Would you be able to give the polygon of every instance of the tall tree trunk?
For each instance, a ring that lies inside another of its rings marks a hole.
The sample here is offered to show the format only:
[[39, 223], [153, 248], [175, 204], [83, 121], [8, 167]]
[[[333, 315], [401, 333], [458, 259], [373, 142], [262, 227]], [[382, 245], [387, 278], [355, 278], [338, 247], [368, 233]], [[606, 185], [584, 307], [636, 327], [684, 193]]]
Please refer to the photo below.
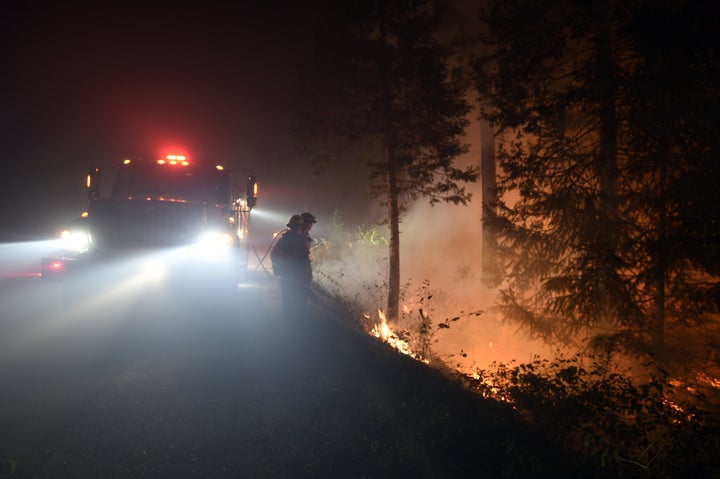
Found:
[[[618, 198], [618, 124], [616, 108], [617, 86], [616, 70], [612, 52], [611, 11], [612, 0], [594, 3], [598, 20], [594, 39], [596, 54], [595, 76], [596, 104], [599, 121], [597, 171], [599, 186], [598, 201], [602, 224], [603, 236], [595, 246], [600, 249], [602, 267], [612, 268], [615, 264], [615, 258], [618, 253], [620, 230]], [[616, 302], [619, 298], [608, 297], [601, 299], [602, 315], [613, 324], [617, 324], [619, 306]]]
[[[483, 218], [493, 215], [495, 211], [495, 205], [497, 201], [496, 190], [496, 172], [495, 141], [493, 128], [487, 120], [480, 119], [480, 128], [481, 154], [480, 160], [482, 205], [482, 212]], [[483, 220], [482, 231], [482, 266], [484, 275], [490, 282], [494, 283], [499, 279], [498, 275], [496, 255], [496, 238], [493, 231], [487, 227], [487, 223]]]
[[400, 243], [399, 239], [400, 235], [399, 224], [399, 195], [397, 175], [397, 169], [392, 154], [386, 145], [385, 152], [387, 179], [388, 205], [388, 222], [390, 231], [389, 252], [388, 287], [388, 294], [387, 311], [386, 315], [388, 320], [397, 320], [399, 316], [400, 272]]
[[[665, 310], [666, 300], [666, 294], [665, 290], [666, 284], [667, 260], [665, 251], [660, 251], [654, 259], [655, 264], [654, 279], [654, 295], [653, 299], [654, 305], [654, 316], [652, 336], [654, 355], [662, 360], [664, 359], [665, 331], [666, 314]], [[661, 221], [665, 222], [665, 213], [661, 212], [662, 217]]]
[[382, 122], [384, 133], [384, 147], [387, 190], [388, 224], [390, 231], [388, 266], [388, 292], [386, 318], [391, 321], [397, 320], [399, 315], [400, 276], [399, 203], [398, 170], [394, 155], [395, 135], [391, 119], [391, 107], [392, 97], [390, 91], [390, 83], [392, 79], [389, 72], [387, 53], [389, 47], [387, 43], [385, 18], [383, 13], [379, 27], [379, 33], [381, 49], [380, 60], [380, 72], [382, 80], [383, 115]]
[[618, 188], [618, 166], [617, 135], [618, 129], [616, 107], [617, 87], [615, 69], [612, 52], [611, 13], [611, 2], [596, 2], [598, 22], [595, 37], [595, 46], [597, 57], [596, 73], [597, 97], [597, 104], [600, 122], [599, 133], [598, 168], [601, 210], [608, 221], [606, 238], [609, 251], [614, 252], [618, 242], [618, 206], [617, 202]]
[[654, 316], [652, 336], [655, 355], [663, 360], [664, 354], [666, 319], [666, 289], [668, 265], [667, 251], [668, 221], [667, 202], [666, 198], [668, 189], [668, 163], [669, 155], [667, 146], [662, 139], [662, 143], [659, 149], [660, 157], [660, 172], [658, 191], [656, 196], [658, 205], [657, 243], [661, 246], [656, 247], [653, 259], [654, 267], [654, 282], [653, 286]]

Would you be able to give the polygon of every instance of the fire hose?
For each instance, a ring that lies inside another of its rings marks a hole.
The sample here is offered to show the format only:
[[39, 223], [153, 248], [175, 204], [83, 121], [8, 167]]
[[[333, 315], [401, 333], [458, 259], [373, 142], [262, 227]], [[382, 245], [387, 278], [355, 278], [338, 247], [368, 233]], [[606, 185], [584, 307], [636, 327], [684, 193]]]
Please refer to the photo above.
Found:
[[273, 276], [268, 270], [264, 264], [264, 262], [267, 257], [271, 252], [279, 238], [286, 232], [290, 229], [288, 228], [284, 228], [274, 233], [273, 238], [270, 244], [265, 252], [261, 258], [257, 249], [252, 241], [252, 235], [249, 236], [249, 242], [254, 253], [259, 262], [257, 266], [255, 267], [255, 271], [262, 267], [262, 268], [269, 276]]

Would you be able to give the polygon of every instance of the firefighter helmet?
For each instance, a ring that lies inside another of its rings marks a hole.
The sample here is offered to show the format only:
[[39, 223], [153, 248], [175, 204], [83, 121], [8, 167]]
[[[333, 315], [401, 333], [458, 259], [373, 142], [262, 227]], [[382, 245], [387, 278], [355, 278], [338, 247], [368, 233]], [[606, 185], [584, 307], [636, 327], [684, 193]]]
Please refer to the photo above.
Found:
[[316, 221], [315, 216], [308, 212], [304, 212], [301, 216], [303, 223], [308, 224], [312, 224], [316, 223]]
[[296, 215], [292, 216], [287, 224], [287, 227], [291, 228], [303, 225], [303, 219], [301, 215]]

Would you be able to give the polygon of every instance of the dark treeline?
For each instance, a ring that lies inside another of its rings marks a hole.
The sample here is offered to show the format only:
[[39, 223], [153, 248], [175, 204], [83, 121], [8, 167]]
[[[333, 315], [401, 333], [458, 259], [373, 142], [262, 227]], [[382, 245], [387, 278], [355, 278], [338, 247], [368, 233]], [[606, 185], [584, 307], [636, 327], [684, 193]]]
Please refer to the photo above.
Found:
[[720, 175], [718, 121], [720, 64], [717, 38], [718, 18], [709, 2], [677, 1], [584, 2], [518, 0], [486, 3], [483, 9], [479, 53], [475, 58], [476, 84], [484, 118], [492, 123], [498, 136], [498, 199], [486, 220], [496, 229], [505, 312], [535, 334], [564, 341], [590, 336], [592, 346], [652, 361], [654, 366], [702, 384], [702, 376], [719, 377], [718, 323], [720, 304], [720, 195], [717, 186]]

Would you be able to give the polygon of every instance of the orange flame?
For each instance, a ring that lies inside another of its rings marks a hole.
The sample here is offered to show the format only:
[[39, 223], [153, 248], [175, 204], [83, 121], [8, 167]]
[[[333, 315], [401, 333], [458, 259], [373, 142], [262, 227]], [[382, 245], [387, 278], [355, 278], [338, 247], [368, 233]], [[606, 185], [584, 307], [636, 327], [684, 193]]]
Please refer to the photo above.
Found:
[[[415, 352], [411, 350], [410, 346], [407, 341], [401, 339], [398, 335], [393, 332], [387, 322], [386, 316], [383, 311], [378, 310], [378, 316], [380, 320], [380, 324], [376, 324], [370, 332], [374, 336], [381, 339], [398, 351], [421, 361], [425, 363], [430, 362], [426, 359], [421, 359]], [[364, 315], [368, 318], [369, 318], [369, 315]]]
[[382, 310], [378, 310], [378, 315], [381, 321], [379, 328], [380, 337], [385, 341], [387, 341], [390, 335], [390, 329], [387, 323], [386, 316]]

